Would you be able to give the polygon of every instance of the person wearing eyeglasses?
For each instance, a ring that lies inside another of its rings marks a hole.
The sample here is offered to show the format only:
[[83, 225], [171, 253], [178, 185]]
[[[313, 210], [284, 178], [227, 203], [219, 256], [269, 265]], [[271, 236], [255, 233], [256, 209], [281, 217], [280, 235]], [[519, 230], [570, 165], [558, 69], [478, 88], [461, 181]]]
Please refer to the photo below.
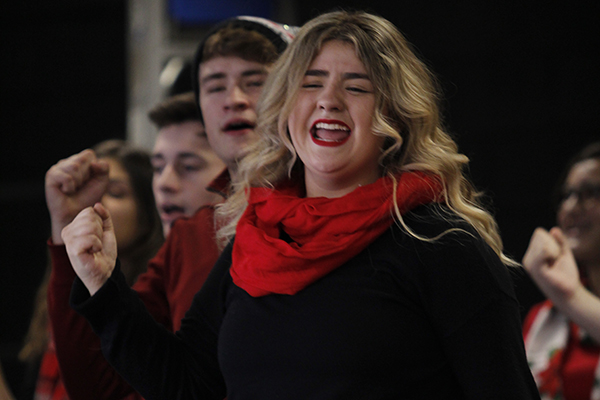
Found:
[[547, 231], [542, 228], [535, 229], [523, 260], [523, 265], [548, 299], [532, 308], [525, 319], [523, 329], [528, 360], [543, 400], [559, 398], [567, 400], [590, 399], [600, 399], [600, 148], [600, 142], [595, 142], [582, 149], [568, 165], [560, 185], [561, 191], [557, 214], [557, 226]]

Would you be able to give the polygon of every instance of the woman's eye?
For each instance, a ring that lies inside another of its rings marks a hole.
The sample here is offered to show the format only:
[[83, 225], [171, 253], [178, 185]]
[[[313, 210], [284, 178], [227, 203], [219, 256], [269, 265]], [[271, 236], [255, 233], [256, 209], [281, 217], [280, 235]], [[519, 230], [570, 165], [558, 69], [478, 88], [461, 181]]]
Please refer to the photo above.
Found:
[[304, 88], [317, 88], [323, 86], [319, 83], [313, 82], [309, 83], [305, 83], [301, 86]]
[[128, 192], [127, 188], [119, 184], [115, 184], [117, 185], [109, 185], [109, 186], [106, 193], [107, 195], [113, 198], [120, 199], [127, 197], [128, 193]]
[[108, 192], [107, 194], [111, 197], [115, 198], [120, 199], [125, 197], [125, 194], [121, 192]]
[[347, 90], [352, 92], [361, 93], [372, 93], [368, 90], [360, 87], [348, 87]]

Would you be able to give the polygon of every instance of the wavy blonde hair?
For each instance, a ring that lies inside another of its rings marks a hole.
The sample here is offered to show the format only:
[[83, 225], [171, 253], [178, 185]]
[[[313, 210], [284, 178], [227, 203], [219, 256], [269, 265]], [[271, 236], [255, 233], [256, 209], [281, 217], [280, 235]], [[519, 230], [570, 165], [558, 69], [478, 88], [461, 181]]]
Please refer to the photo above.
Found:
[[[279, 182], [292, 176], [296, 178], [302, 176], [303, 166], [291, 142], [287, 127], [287, 120], [295, 104], [305, 72], [326, 41], [337, 40], [350, 43], [355, 47], [358, 58], [362, 61], [375, 88], [376, 104], [373, 125], [373, 133], [386, 137], [380, 158], [382, 175], [394, 176], [400, 172], [411, 170], [426, 171], [440, 177], [444, 187], [443, 196], [448, 207], [471, 224], [507, 265], [518, 265], [503, 253], [503, 248], [497, 225], [493, 217], [481, 204], [480, 195], [462, 172], [469, 160], [466, 156], [458, 153], [457, 145], [442, 126], [439, 108], [439, 93], [436, 80], [424, 63], [416, 56], [411, 46], [393, 24], [381, 17], [363, 12], [336, 11], [319, 16], [305, 23], [292, 43], [275, 64], [265, 84], [257, 109], [259, 117], [256, 130], [260, 138], [250, 147], [246, 156], [240, 161], [237, 180], [234, 184], [232, 197], [219, 207], [217, 214], [221, 227], [218, 232], [218, 238], [223, 244], [235, 235], [235, 227], [247, 204], [246, 191], [251, 187], [273, 187]], [[418, 236], [405, 225], [396, 206], [393, 212], [398, 222], [412, 235], [423, 240], [436, 240]]]

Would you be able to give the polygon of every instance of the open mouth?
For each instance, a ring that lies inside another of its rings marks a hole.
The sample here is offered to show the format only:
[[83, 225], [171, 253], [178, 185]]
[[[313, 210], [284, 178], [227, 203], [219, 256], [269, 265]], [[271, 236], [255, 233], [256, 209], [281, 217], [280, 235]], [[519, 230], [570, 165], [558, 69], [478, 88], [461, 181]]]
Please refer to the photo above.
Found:
[[249, 122], [245, 121], [237, 121], [228, 124], [224, 127], [223, 131], [226, 133], [231, 134], [235, 134], [244, 133], [247, 129], [253, 130], [255, 126], [255, 125]]
[[311, 135], [314, 143], [323, 146], [337, 146], [346, 142], [350, 136], [350, 128], [344, 124], [336, 123], [316, 122], [311, 129]]
[[184, 208], [174, 205], [166, 205], [162, 207], [161, 208], [164, 214], [170, 215], [173, 214], [184, 214], [185, 212]]

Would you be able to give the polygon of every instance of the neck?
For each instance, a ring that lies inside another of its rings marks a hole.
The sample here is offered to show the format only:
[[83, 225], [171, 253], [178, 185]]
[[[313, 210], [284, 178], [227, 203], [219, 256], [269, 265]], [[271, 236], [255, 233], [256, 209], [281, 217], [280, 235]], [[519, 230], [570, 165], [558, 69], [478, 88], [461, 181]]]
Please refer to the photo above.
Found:
[[339, 186], [339, 187], [328, 185], [330, 186], [320, 186], [316, 184], [307, 181], [305, 182], [306, 190], [306, 197], [315, 197], [338, 198], [344, 196], [354, 190], [361, 185], [356, 184], [352, 186]]
[[587, 264], [583, 266], [583, 267], [587, 274], [589, 281], [589, 285], [590, 289], [596, 296], [600, 296], [600, 264]]
[[317, 197], [336, 198], [344, 196], [361, 186], [365, 186], [375, 182], [380, 176], [375, 176], [359, 181], [352, 179], [344, 180], [346, 179], [333, 180], [325, 178], [326, 179], [321, 179], [310, 176], [306, 174], [305, 179], [306, 197]]

